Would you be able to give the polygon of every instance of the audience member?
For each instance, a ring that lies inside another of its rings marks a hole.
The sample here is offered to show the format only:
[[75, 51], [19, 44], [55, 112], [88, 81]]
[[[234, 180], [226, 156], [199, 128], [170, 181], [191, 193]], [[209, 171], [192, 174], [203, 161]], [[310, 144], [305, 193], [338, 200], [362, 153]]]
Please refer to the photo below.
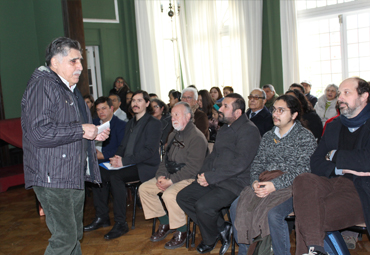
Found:
[[301, 121], [302, 125], [312, 132], [318, 143], [320, 141], [322, 134], [323, 129], [321, 119], [308, 101], [306, 97], [298, 90], [290, 90], [286, 92], [286, 94], [294, 96], [300, 101], [302, 107], [303, 113]]
[[231, 93], [234, 93], [234, 91], [232, 87], [230, 86], [225, 86], [223, 89], [223, 95], [225, 96]]
[[150, 100], [151, 99], [158, 99], [158, 98], [157, 94], [153, 93], [149, 93]]
[[110, 94], [112, 95], [109, 95], [110, 100], [112, 101], [114, 114], [116, 116], [121, 120], [127, 122], [128, 122], [127, 114], [120, 108], [121, 102], [121, 100], [119, 96], [115, 94]]
[[162, 100], [158, 99], [151, 99], [151, 106], [153, 110], [153, 117], [154, 117], [161, 121], [162, 125], [162, 132], [160, 143], [161, 145], [165, 145], [167, 143], [167, 139], [170, 132], [172, 131], [171, 116], [168, 111], [168, 107], [167, 106]]
[[272, 116], [268, 109], [265, 106], [266, 100], [266, 96], [265, 91], [259, 88], [252, 90], [248, 98], [249, 99], [248, 104], [249, 108], [246, 114], [249, 119], [256, 125], [259, 130], [261, 137], [268, 131], [273, 127]]
[[274, 86], [270, 84], [267, 84], [262, 87], [266, 94], [266, 98], [267, 100], [265, 104], [266, 108], [269, 109], [269, 110], [271, 113], [273, 109], [273, 105], [276, 99], [279, 95], [275, 92], [275, 90]]
[[327, 124], [331, 122], [336, 118], [340, 116], [340, 111], [338, 103], [338, 100], [336, 104], [336, 109], [338, 114], [335, 116], [331, 118], [326, 121], [324, 126], [323, 128], [322, 137], [324, 133], [326, 128]]
[[97, 116], [96, 111], [94, 105], [94, 99], [92, 95], [88, 94], [88, 95], [83, 96], [83, 98], [89, 109], [92, 117], [93, 119], [98, 117]]
[[310, 81], [305, 80], [301, 82], [301, 84], [305, 89], [306, 95], [305, 93], [306, 98], [310, 101], [312, 106], [315, 107], [316, 104], [318, 100], [317, 97], [314, 96], [310, 94], [310, 93], [312, 86]]
[[210, 94], [212, 98], [215, 103], [221, 102], [223, 98], [223, 96], [219, 87], [212, 87], [210, 90]]
[[365, 222], [370, 234], [370, 216], [369, 212], [370, 204], [369, 168], [370, 150], [370, 107], [369, 100], [370, 86], [365, 80], [358, 78], [349, 78], [340, 83], [338, 102], [341, 115], [328, 124], [326, 131], [310, 160], [311, 169], [312, 173], [306, 173], [299, 176], [294, 180], [293, 187], [294, 196], [293, 201], [296, 218], [296, 254], [300, 255], [308, 251], [305, 255], [322, 254], [327, 254], [324, 248], [324, 242], [325, 232], [339, 230]]
[[125, 183], [138, 180], [144, 182], [154, 177], [160, 162], [160, 157], [158, 151], [158, 146], [160, 142], [161, 132], [161, 125], [160, 121], [151, 116], [152, 110], [148, 93], [145, 91], [139, 90], [134, 93], [131, 102], [131, 108], [135, 115], [127, 124], [124, 137], [116, 152], [114, 157], [110, 158], [110, 162], [112, 167], [121, 169], [111, 171], [110, 177], [111, 189], [113, 196], [113, 203], [115, 224], [111, 231], [104, 236], [105, 239], [111, 239], [119, 237], [128, 232], [129, 229], [126, 220], [126, 190]]
[[202, 111], [207, 115], [208, 119], [211, 119], [212, 117], [213, 100], [212, 99], [208, 91], [206, 90], [202, 90], [198, 91], [198, 97], [197, 102], [199, 106], [199, 108], [198, 109]]
[[130, 121], [133, 118], [134, 114], [131, 108], [131, 101], [133, 93], [134, 92], [129, 91], [128, 93], [127, 91], [126, 98], [126, 106], [127, 106], [125, 111], [127, 115], [127, 117]]
[[198, 93], [198, 90], [196, 86], [194, 85], [189, 85], [188, 88], [194, 88]]
[[210, 137], [209, 141], [214, 142], [216, 139], [218, 130], [220, 129], [223, 124], [224, 123], [219, 122], [219, 116], [218, 112], [222, 105], [221, 103], [217, 103], [213, 105], [212, 110], [212, 117], [209, 121], [209, 125]]
[[315, 105], [315, 109], [317, 113], [321, 119], [322, 123], [323, 126], [328, 119], [337, 115], [337, 112], [335, 108], [337, 102], [338, 92], [338, 86], [334, 84], [330, 84], [326, 87], [325, 92], [325, 94], [321, 96], [318, 100], [317, 104]]
[[120, 97], [122, 104], [121, 102], [120, 108], [127, 113], [127, 109], [128, 105], [126, 105], [126, 96], [128, 92], [130, 89], [127, 82], [125, 81], [123, 77], [117, 77], [114, 82], [113, 84], [113, 88], [110, 90], [109, 95], [114, 94], [118, 95]]
[[45, 61], [47, 66], [41, 66], [34, 71], [28, 83], [21, 102], [21, 117], [23, 152], [23, 161], [25, 188], [33, 189], [45, 213], [47, 226], [51, 234], [45, 254], [82, 254], [80, 242], [83, 236], [83, 213], [85, 194], [85, 181], [100, 183], [101, 179], [96, 156], [94, 140], [103, 141], [108, 138], [109, 130], [98, 134], [98, 128], [92, 124], [91, 116], [81, 93], [76, 85], [83, 69], [82, 62], [82, 49], [79, 42], [65, 37], [59, 37], [51, 42], [46, 49]]
[[[161, 162], [155, 178], [143, 183], [139, 189], [140, 197], [144, 212], [145, 219], [158, 217], [160, 221], [159, 229], [149, 238], [153, 242], [157, 242], [162, 240], [170, 233], [175, 232], [171, 240], [164, 245], [165, 249], [175, 249], [181, 247], [185, 243], [187, 234], [186, 216], [176, 202], [176, 196], [179, 191], [193, 182], [202, 165], [208, 150], [207, 141], [202, 133], [192, 122], [193, 117], [193, 113], [189, 105], [183, 101], [175, 105], [172, 109], [172, 124], [175, 130], [170, 134], [165, 156], [165, 160]], [[164, 209], [158, 196], [159, 192], [163, 193], [162, 198], [168, 212], [167, 214]]]
[[[114, 108], [111, 99], [112, 96], [116, 99], [116, 95], [110, 95], [109, 97], [101, 97], [96, 100], [95, 105], [97, 110], [98, 118], [94, 119], [93, 123], [97, 126], [101, 125], [109, 121], [110, 123], [110, 135], [108, 139], [102, 143], [100, 150], [96, 151], [99, 164], [100, 163], [109, 161], [109, 158], [113, 157], [124, 136], [126, 123], [113, 114]], [[92, 223], [84, 227], [84, 231], [90, 231], [98, 229], [98, 228], [110, 226], [109, 212], [108, 201], [109, 203], [110, 181], [110, 176], [113, 170], [108, 170], [101, 166], [99, 166], [102, 179], [102, 183], [100, 185], [96, 184], [92, 185], [93, 200], [95, 209], [95, 218]]]
[[245, 101], [239, 94], [233, 93], [226, 96], [222, 102], [222, 106], [219, 110], [219, 120], [226, 124], [221, 127], [218, 133], [214, 148], [211, 154], [207, 156], [195, 182], [186, 187], [178, 193], [177, 202], [185, 212], [199, 227], [203, 239], [196, 249], [200, 253], [207, 253], [213, 250], [220, 237], [222, 244], [219, 254], [223, 255], [227, 250], [230, 244], [232, 225], [224, 220], [220, 213], [223, 208], [230, 206], [243, 188], [249, 184], [250, 167], [253, 159], [256, 154], [260, 140], [259, 132], [255, 125], [245, 116]]
[[297, 90], [303, 94], [304, 95], [305, 95], [305, 91], [304, 87], [300, 84], [296, 83], [294, 83], [290, 85], [289, 90]]
[[194, 114], [194, 122], [197, 127], [205, 136], [208, 141], [209, 134], [208, 125], [208, 120], [207, 116], [204, 112], [197, 109], [198, 105], [197, 104], [198, 95], [197, 90], [191, 87], [187, 87], [189, 88], [185, 88], [182, 92], [181, 100], [188, 103], [192, 109], [192, 110]]
[[169, 103], [170, 101], [169, 105], [171, 109], [176, 103], [177, 103], [181, 101], [181, 92], [177, 91], [173, 91], [173, 93], [172, 91], [169, 97]]
[[[296, 97], [289, 95], [283, 95], [278, 97], [274, 104], [273, 117], [275, 127], [263, 136], [256, 156], [253, 161], [251, 168], [250, 186], [245, 187], [241, 193], [239, 199], [234, 202], [230, 210], [232, 215], [235, 216], [235, 207], [237, 202], [236, 215], [234, 225], [237, 230], [234, 234], [239, 243], [251, 244], [256, 237], [263, 238], [271, 234], [272, 243], [274, 254], [290, 254], [290, 242], [288, 225], [285, 219], [293, 210], [292, 187], [293, 180], [300, 174], [310, 171], [309, 160], [317, 145], [316, 141], [312, 133], [302, 126], [300, 122], [302, 111], [300, 102]], [[239, 246], [239, 254], [246, 254], [245, 245]]]

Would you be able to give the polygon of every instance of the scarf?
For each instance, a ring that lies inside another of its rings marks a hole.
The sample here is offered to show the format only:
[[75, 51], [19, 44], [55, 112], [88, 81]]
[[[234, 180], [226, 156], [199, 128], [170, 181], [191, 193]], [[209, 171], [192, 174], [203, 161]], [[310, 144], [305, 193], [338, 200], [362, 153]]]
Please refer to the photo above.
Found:
[[356, 117], [352, 118], [349, 119], [341, 114], [340, 117], [341, 123], [345, 126], [349, 128], [354, 128], [359, 127], [365, 123], [370, 117], [370, 104], [367, 104], [365, 107]]

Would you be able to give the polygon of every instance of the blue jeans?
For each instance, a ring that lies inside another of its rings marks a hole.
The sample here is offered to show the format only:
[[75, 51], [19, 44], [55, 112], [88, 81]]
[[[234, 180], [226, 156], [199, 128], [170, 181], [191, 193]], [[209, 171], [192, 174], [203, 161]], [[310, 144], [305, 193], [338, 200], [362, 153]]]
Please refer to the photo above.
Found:
[[236, 227], [235, 229], [234, 223], [236, 216], [236, 210], [239, 198], [239, 196], [238, 196], [231, 205], [230, 208], [230, 214], [231, 220], [233, 224], [233, 234], [234, 238], [237, 243], [239, 247], [238, 255], [246, 255], [248, 250], [249, 245], [240, 243], [240, 244], [238, 243], [237, 232]]
[[287, 200], [279, 205], [271, 209], [268, 213], [268, 220], [271, 238], [272, 240], [272, 245], [275, 255], [290, 255], [290, 241], [288, 225], [285, 219], [293, 210], [293, 199], [292, 197]]

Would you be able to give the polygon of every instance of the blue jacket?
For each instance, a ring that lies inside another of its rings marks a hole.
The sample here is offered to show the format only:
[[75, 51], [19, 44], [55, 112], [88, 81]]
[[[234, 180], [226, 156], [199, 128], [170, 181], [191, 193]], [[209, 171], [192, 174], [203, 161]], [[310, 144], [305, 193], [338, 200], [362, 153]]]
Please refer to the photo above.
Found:
[[[113, 157], [124, 136], [125, 131], [126, 123], [114, 115], [110, 121], [110, 135], [108, 139], [103, 142], [102, 147], [102, 151], [104, 158], [103, 160], [99, 160], [99, 163], [109, 161], [109, 158]], [[93, 124], [98, 125], [96, 126], [101, 125], [100, 123], [100, 119], [96, 117], [93, 121]]]
[[[22, 112], [21, 119], [23, 138], [24, 165], [25, 187], [38, 186], [52, 188], [79, 189], [84, 189], [84, 184], [85, 180], [97, 183], [101, 182], [100, 172], [98, 167], [94, 141], [84, 140], [81, 120], [77, 97], [83, 98], [76, 86], [76, 94], [72, 93], [60, 79], [59, 76], [47, 67], [40, 67], [34, 71], [28, 83], [22, 99]], [[86, 166], [85, 155], [83, 154], [83, 142], [90, 143], [88, 154], [90, 154], [89, 163], [89, 172], [86, 171]], [[87, 114], [84, 117], [88, 123], [92, 123], [91, 114], [85, 103], [84, 105], [85, 109], [81, 110]]]

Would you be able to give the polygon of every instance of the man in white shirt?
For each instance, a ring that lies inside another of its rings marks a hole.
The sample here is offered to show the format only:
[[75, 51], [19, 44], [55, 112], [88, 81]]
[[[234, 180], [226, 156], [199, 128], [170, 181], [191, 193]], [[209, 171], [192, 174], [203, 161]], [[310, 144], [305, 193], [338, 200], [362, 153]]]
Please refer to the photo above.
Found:
[[126, 122], [128, 122], [128, 119], [126, 113], [122, 110], [120, 109], [121, 101], [120, 97], [118, 95], [112, 94], [113, 95], [109, 95], [110, 100], [111, 99], [113, 106], [114, 115], [118, 117], [120, 119]]

